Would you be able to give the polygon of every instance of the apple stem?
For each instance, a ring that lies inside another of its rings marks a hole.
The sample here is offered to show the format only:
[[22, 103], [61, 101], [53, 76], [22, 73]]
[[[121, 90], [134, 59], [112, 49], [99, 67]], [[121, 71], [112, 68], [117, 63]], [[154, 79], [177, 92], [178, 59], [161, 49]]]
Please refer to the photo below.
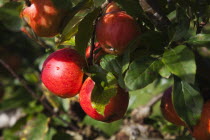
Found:
[[28, 7], [32, 5], [31, 4], [30, 0], [25, 0], [25, 3]]
[[94, 64], [94, 58], [93, 54], [94, 56], [93, 52], [95, 48], [95, 38], [96, 28], [97, 18], [94, 22], [94, 26], [93, 24], [94, 28], [91, 39], [90, 53], [90, 56], [88, 62], [90, 62], [89, 66], [90, 65]]

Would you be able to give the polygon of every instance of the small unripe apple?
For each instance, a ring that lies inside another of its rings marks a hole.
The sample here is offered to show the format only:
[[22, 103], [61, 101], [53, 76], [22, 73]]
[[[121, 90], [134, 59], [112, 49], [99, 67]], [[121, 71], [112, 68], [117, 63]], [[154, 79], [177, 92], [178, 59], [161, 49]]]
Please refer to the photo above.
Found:
[[[102, 49], [99, 43], [97, 41], [95, 44], [95, 47], [93, 51], [93, 58], [96, 63], [99, 62], [100, 57], [106, 53], [102, 50]], [[89, 59], [90, 57], [91, 46], [88, 46], [86, 49], [85, 55], [87, 60], [90, 61]], [[90, 63], [92, 62], [87, 62]]]
[[51, 0], [31, 0], [31, 5], [23, 10], [21, 14], [21, 17], [25, 19], [26, 21], [37, 35], [41, 37], [50, 37], [54, 36], [59, 33], [59, 30], [62, 22], [66, 14], [66, 10], [56, 8]]
[[124, 115], [127, 109], [129, 100], [129, 94], [119, 87], [118, 88], [116, 96], [112, 97], [108, 104], [107, 104], [105, 108], [104, 115], [99, 114], [96, 110], [96, 109], [92, 107], [91, 100], [92, 93], [95, 85], [95, 82], [89, 77], [88, 77], [83, 84], [80, 91], [79, 96], [79, 101], [82, 108], [85, 112], [88, 115], [94, 119], [97, 120], [110, 123], [111, 122], [121, 119]]
[[137, 24], [135, 20], [129, 15], [124, 11], [120, 11], [120, 10], [115, 3], [112, 3], [108, 5], [104, 15], [101, 17], [97, 23], [96, 28], [96, 38], [101, 46], [104, 50], [106, 52], [112, 54], [122, 54], [125, 50], [130, 42], [137, 37], [140, 33], [140, 29]]
[[185, 125], [184, 121], [182, 121], [176, 112], [172, 102], [172, 87], [171, 87], [167, 89], [164, 93], [161, 100], [161, 110], [162, 114], [166, 120], [176, 125], [185, 126]]
[[210, 140], [210, 100], [208, 100], [203, 106], [202, 110], [201, 117], [197, 125], [193, 127], [193, 134], [192, 134], [196, 139], [197, 140]]
[[57, 51], [49, 55], [47, 59], [45, 61], [43, 65], [43, 67], [41, 75], [41, 79], [45, 86], [52, 92], [56, 95], [65, 98], [71, 97], [76, 95], [79, 91], [82, 85], [84, 72], [83, 74], [82, 69], [85, 63], [85, 60], [76, 52], [78, 51], [69, 48], [65, 48]]

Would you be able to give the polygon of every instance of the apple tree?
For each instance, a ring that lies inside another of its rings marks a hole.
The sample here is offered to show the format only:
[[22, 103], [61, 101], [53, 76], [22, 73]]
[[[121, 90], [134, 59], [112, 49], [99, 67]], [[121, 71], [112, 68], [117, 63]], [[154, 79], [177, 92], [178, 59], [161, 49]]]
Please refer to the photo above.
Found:
[[111, 138], [115, 139], [130, 138], [136, 139], [141, 138], [166, 138], [206, 140], [210, 140], [210, 73], [210, 26], [209, 22], [210, 14], [210, 1], [204, 0], [109, 0], [0, 0], [0, 79], [0, 137], [6, 140], [15, 139], [38, 139], [42, 140], [55, 139], [95, 139], [101, 137], [105, 139]]

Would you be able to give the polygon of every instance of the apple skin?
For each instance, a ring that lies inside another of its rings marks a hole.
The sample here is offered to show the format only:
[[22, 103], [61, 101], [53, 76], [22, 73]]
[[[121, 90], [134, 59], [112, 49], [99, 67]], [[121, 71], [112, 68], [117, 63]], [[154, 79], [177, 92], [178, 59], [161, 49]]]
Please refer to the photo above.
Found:
[[123, 11], [117, 6], [118, 5], [114, 2], [110, 2], [112, 3], [109, 3], [105, 9], [106, 13], [113, 12]]
[[[99, 43], [97, 41], [95, 44], [95, 47], [93, 51], [93, 56], [94, 62], [98, 63], [101, 56], [106, 54], [102, 49]], [[89, 60], [90, 56], [90, 52], [91, 46], [88, 46], [86, 49], [85, 55], [87, 60], [89, 64], [92, 63], [88, 61], [91, 61]], [[97, 55], [96, 53], [97, 51]]]
[[167, 89], [164, 93], [161, 100], [161, 106], [160, 104], [162, 114], [166, 120], [176, 125], [181, 126], [186, 126], [184, 121], [182, 121], [176, 112], [174, 107], [172, 103], [172, 87], [171, 87]]
[[85, 64], [85, 60], [74, 50], [69, 48], [65, 48], [54, 52], [48, 56], [43, 65], [42, 71], [41, 74], [41, 79], [44, 85], [53, 93], [58, 96], [63, 98], [67, 98], [75, 96], [79, 91], [82, 85], [84, 72], [83, 74], [82, 68]]
[[136, 22], [130, 15], [126, 14], [127, 13], [123, 11], [119, 11], [119, 8], [114, 7], [110, 7], [114, 5], [113, 4], [109, 4], [107, 8], [107, 11], [105, 11], [105, 15], [102, 16], [97, 23], [96, 28], [96, 38], [103, 49], [106, 52], [110, 54], [122, 54], [125, 50], [130, 42], [137, 37], [140, 33], [140, 29], [137, 24]]
[[25, 8], [21, 13], [21, 17], [26, 20], [26, 21], [37, 35], [41, 37], [52, 37], [59, 33], [59, 30], [62, 22], [66, 14], [66, 10], [61, 9], [57, 9], [53, 4], [51, 0], [32, 0], [31, 3], [30, 7]]
[[122, 89], [123, 88], [118, 87], [117, 95], [111, 98], [110, 102], [106, 105], [104, 113], [104, 116], [103, 116], [98, 113], [97, 113], [96, 109], [93, 108], [91, 104], [91, 95], [95, 85], [95, 82], [89, 77], [88, 77], [83, 84], [80, 91], [79, 96], [79, 101], [82, 108], [87, 115], [96, 120], [105, 122], [109, 123], [117, 120], [122, 119], [127, 109], [129, 101], [129, 94]]
[[208, 100], [203, 106], [200, 120], [197, 125], [193, 127], [193, 134], [192, 134], [196, 139], [197, 140], [210, 140], [210, 100]]

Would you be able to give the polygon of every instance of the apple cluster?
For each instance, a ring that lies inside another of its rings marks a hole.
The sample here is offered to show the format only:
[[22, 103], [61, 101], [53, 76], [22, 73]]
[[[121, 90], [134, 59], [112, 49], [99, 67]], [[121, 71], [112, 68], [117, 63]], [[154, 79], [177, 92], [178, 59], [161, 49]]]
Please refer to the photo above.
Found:
[[[110, 54], [119, 55], [123, 54], [131, 41], [141, 34], [141, 31], [134, 18], [129, 15], [118, 7], [114, 2], [110, 2], [105, 8], [102, 15], [97, 22], [95, 27], [96, 33], [96, 38], [95, 47], [92, 54], [91, 49], [90, 45], [86, 49], [85, 58], [80, 55], [76, 50], [69, 48], [59, 49], [48, 56], [43, 65], [41, 75], [41, 79], [44, 85], [54, 94], [62, 98], [68, 98], [79, 95], [79, 101], [82, 108], [86, 113], [88, 115], [94, 119], [105, 122], [112, 122], [121, 119], [124, 115], [127, 109], [129, 100], [129, 93], [118, 85], [117, 84], [115, 96], [111, 97], [104, 110], [103, 114], [99, 113], [93, 106], [92, 101], [93, 94], [97, 84], [91, 76], [85, 74], [84, 69], [87, 69], [87, 65], [92, 63], [91, 57], [96, 64], [100, 61], [100, 57], [106, 54]], [[68, 11], [64, 9], [60, 9], [55, 6], [51, 0], [31, 0], [31, 5], [23, 10], [20, 15], [28, 24], [37, 36], [44, 37], [52, 37], [60, 33]], [[203, 106], [200, 120], [191, 130], [191, 134], [198, 140], [210, 140], [210, 124], [209, 120], [210, 116], [210, 101], [207, 101]], [[161, 102], [161, 111], [166, 120], [177, 125], [188, 127], [186, 123], [180, 118], [175, 109], [172, 102], [172, 86], [164, 92]], [[24, 32], [28, 32], [23, 29]]]
[[[87, 61], [91, 56], [90, 50], [90, 46], [86, 48], [86, 58], [84, 58], [75, 50], [71, 48], [66, 48], [60, 49], [54, 52], [48, 56], [43, 65], [41, 75], [41, 79], [46, 88], [54, 94], [62, 98], [69, 98], [79, 94], [79, 101], [82, 108], [89, 116], [97, 120], [105, 122], [112, 122], [121, 119], [124, 115], [127, 109], [129, 100], [129, 93], [122, 89], [118, 84], [115, 96], [111, 97], [111, 98], [105, 108], [103, 115], [97, 112], [97, 110], [93, 107], [91, 102], [92, 96], [93, 91], [96, 85], [95, 81], [90, 77], [85, 75], [84, 68], [87, 68]], [[98, 42], [95, 43], [94, 53], [92, 57], [96, 62], [100, 62], [100, 57], [106, 53], [111, 54], [121, 55], [125, 50], [129, 43], [131, 41], [140, 34], [140, 29], [134, 19], [124, 11], [122, 11], [114, 2], [110, 2], [106, 7], [103, 15], [101, 16], [96, 25], [96, 38]], [[60, 9], [56, 8], [51, 0], [32, 0], [30, 6], [25, 8], [22, 12], [21, 16], [28, 24], [33, 30], [37, 36], [44, 37], [52, 37], [60, 33], [60, 28], [65, 17], [67, 11]]]

